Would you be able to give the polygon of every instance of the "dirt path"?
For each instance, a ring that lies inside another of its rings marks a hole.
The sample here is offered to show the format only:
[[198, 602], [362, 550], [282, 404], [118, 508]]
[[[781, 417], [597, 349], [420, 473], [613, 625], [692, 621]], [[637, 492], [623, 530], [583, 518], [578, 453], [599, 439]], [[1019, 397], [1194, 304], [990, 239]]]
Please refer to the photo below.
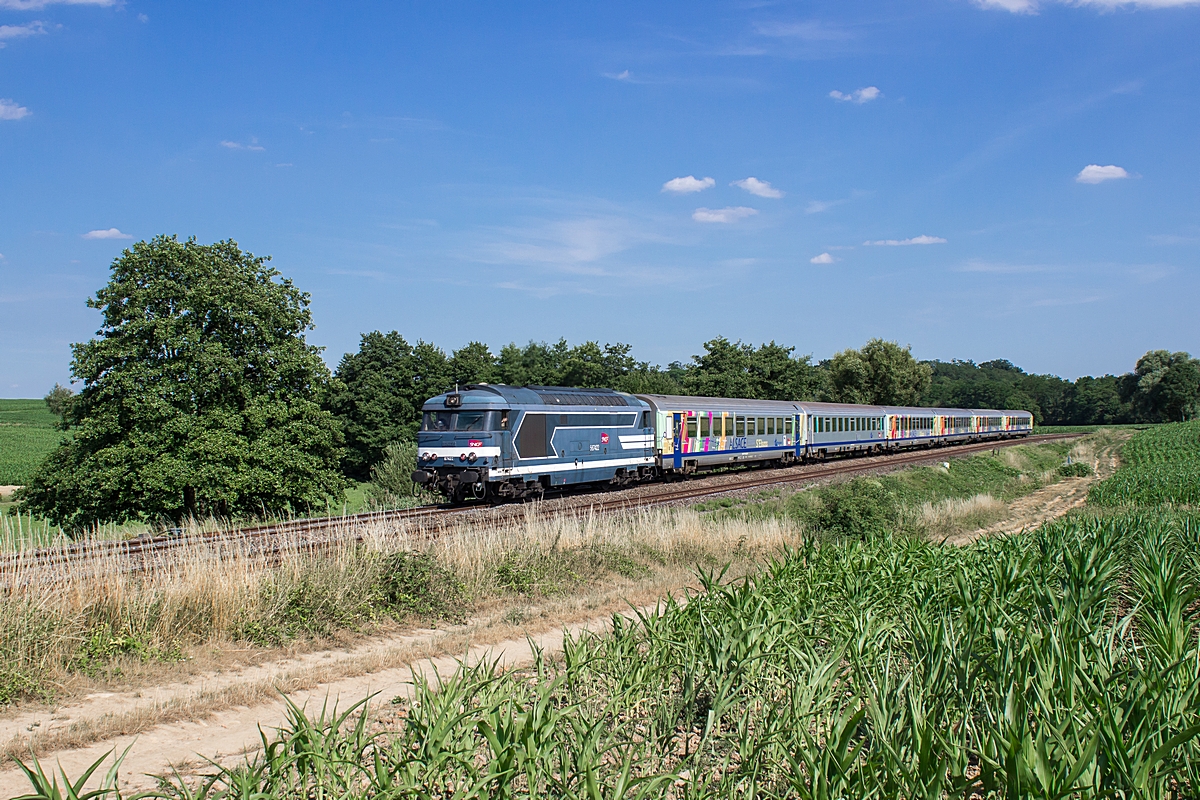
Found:
[[989, 526], [948, 538], [946, 543], [958, 545], [966, 544], [985, 536], [1010, 535], [1034, 528], [1065, 515], [1070, 511], [1085, 504], [1090, 487], [1095, 483], [1110, 476], [1120, 466], [1117, 455], [1120, 439], [1096, 449], [1087, 460], [1093, 468], [1093, 474], [1087, 477], [1067, 478], [1037, 490], [1010, 503], [1007, 513], [1003, 519]]
[[[564, 633], [605, 630], [615, 612], [631, 616], [635, 613], [627, 606], [555, 629], [535, 631], [524, 637], [464, 648], [465, 656], [448, 656], [446, 647], [457, 639], [453, 632], [433, 631], [372, 642], [355, 650], [337, 654], [328, 651], [261, 665], [243, 671], [137, 693], [95, 696], [80, 704], [51, 712], [30, 713], [4, 720], [0, 728], [9, 739], [7, 752], [19, 752], [22, 741], [27, 747], [45, 724], [51, 738], [75, 727], [124, 721], [135, 725], [139, 714], [149, 714], [164, 707], [176, 707], [181, 712], [176, 721], [155, 725], [141, 734], [107, 736], [87, 746], [60, 750], [42, 759], [44, 769], [61, 767], [74, 778], [107, 753], [131, 748], [120, 770], [123, 792], [154, 787], [153, 775], [179, 770], [185, 774], [212, 761], [226, 764], [261, 746], [260, 729], [269, 732], [284, 722], [286, 710], [281, 691], [302, 708], [317, 709], [327, 702], [345, 707], [375, 693], [380, 703], [411, 695], [413, 675], [451, 674], [461, 663], [474, 664], [482, 660], [497, 660], [504, 667], [522, 666], [533, 661], [532, 645], [551, 655], [561, 650]], [[230, 706], [214, 713], [186, 716], [188, 703], [202, 703], [218, 692], [235, 699], [239, 690], [259, 699], [258, 687], [271, 687], [270, 701]], [[30, 790], [27, 779], [11, 762], [0, 773], [0, 798], [15, 797]], [[432, 657], [411, 658], [422, 647], [443, 653]], [[340, 671], [344, 677], [321, 680]], [[306, 684], [308, 688], [292, 690], [292, 686]], [[400, 661], [403, 665], [379, 666]]]

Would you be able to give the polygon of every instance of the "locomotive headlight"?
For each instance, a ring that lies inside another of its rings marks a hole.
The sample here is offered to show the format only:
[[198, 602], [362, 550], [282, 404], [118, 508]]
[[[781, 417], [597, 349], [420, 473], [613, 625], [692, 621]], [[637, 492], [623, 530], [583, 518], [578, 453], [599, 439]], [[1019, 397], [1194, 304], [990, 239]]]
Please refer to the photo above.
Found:
[[477, 460], [477, 455], [473, 452], [472, 452], [468, 455], [467, 459], [469, 463], [473, 463]]
[[466, 454], [464, 453], [459, 455], [459, 461], [465, 461], [466, 459]]

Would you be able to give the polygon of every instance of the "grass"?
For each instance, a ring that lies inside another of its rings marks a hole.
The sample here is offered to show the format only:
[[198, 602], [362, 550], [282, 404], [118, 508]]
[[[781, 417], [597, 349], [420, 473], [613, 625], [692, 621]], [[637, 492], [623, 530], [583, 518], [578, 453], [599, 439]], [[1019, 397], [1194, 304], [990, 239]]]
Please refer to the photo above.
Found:
[[[745, 508], [647, 513], [630, 517], [538, 522], [455, 537], [431, 555], [467, 599], [498, 593], [517, 597], [564, 591], [607, 570], [765, 558], [761, 569], [742, 578], [702, 565], [697, 592], [663, 602], [660, 613], [613, 619], [612, 632], [567, 638], [561, 658], [538, 657], [529, 669], [507, 672], [487, 663], [417, 685], [414, 696], [367, 712], [365, 703], [308, 713], [292, 705], [286, 726], [262, 737], [263, 751], [198, 779], [167, 777], [149, 796], [179, 798], [275, 797], [638, 798], [1009, 798], [1196, 797], [1200, 786], [1200, 649], [1196, 632], [1200, 591], [1200, 513], [1161, 506], [1153, 493], [1133, 494], [1125, 509], [1081, 512], [1022, 536], [985, 538], [964, 547], [943, 546], [870, 516], [885, 496], [911, 510], [916, 499], [977, 505], [980, 480], [1000, 495], [1019, 496], [1035, 478], [1053, 480], [1068, 454], [1081, 461], [1088, 442], [1065, 449], [1029, 448], [942, 474], [935, 469], [866, 484], [842, 483], [815, 492], [822, 516], [750, 513]], [[301, 620], [353, 612], [367, 564], [401, 540], [385, 531], [363, 551], [341, 551], [324, 582], [302, 577], [312, 566], [296, 561], [240, 597], [302, 598]], [[225, 570], [196, 558], [197, 570], [141, 589], [162, 608], [188, 605], [161, 597], [168, 587], [232, 610], [213, 578]], [[50, 778], [34, 760], [27, 771], [35, 796], [53, 796]], [[120, 797], [114, 768], [96, 796]], [[793, 498], [768, 497], [754, 508], [787, 509]], [[25, 615], [27, 627], [49, 624], [45, 612]]]
[[1090, 502], [1105, 506], [1120, 506], [1124, 505], [1147, 506], [1162, 504], [1191, 506], [1200, 505], [1200, 421], [1156, 426], [1138, 433], [1124, 446], [1121, 468], [1111, 477], [1093, 487], [1089, 497]]
[[263, 738], [263, 751], [198, 781], [170, 777], [150, 796], [208, 798], [226, 797], [689, 798], [1011, 798], [1192, 797], [1200, 783], [1200, 661], [1192, 603], [1200, 596], [1200, 516], [1132, 513], [1054, 522], [1027, 536], [986, 539], [960, 549], [887, 533], [859, 539], [807, 537], [748, 579], [725, 581], [717, 571], [702, 574], [700, 590], [634, 622], [614, 618], [612, 633], [567, 640], [561, 659], [539, 658], [530, 669], [506, 673], [487, 663], [418, 686], [414, 698], [376, 711], [378, 724], [358, 706], [307, 713], [293, 706], [284, 728]]
[[43, 400], [23, 400], [1, 399], [0, 404], [0, 485], [24, 485], [48, 454], [53, 451], [65, 434], [53, 427], [58, 418], [49, 412]]
[[[174, 558], [131, 576], [117, 558], [89, 563], [86, 568], [29, 568], [0, 585], [0, 703], [52, 698], [74, 684], [90, 687], [122, 680], [125, 672], [147, 662], [170, 661], [196, 648], [220, 645], [271, 648], [295, 642], [375, 632], [399, 622], [460, 620], [474, 609], [496, 602], [527, 605], [533, 599], [563, 595], [603, 582], [630, 586], [668, 572], [675, 582], [697, 566], [710, 566], [729, 559], [745, 565], [797, 538], [798, 530], [785, 523], [752, 526], [735, 521], [713, 525], [691, 512], [542, 521], [532, 509], [524, 521], [483, 529], [467, 525], [431, 541], [420, 528], [397, 520], [355, 528], [367, 540], [360, 545], [336, 544], [324, 551], [291, 550], [280, 563], [267, 562], [252, 542], [213, 544], [195, 538]], [[332, 531], [334, 541], [348, 539]]]
[[723, 516], [756, 519], [779, 517], [791, 519], [809, 529], [845, 535], [864, 535], [890, 529], [939, 539], [984, 527], [1005, 515], [1008, 502], [1082, 471], [1098, 450], [1113, 446], [1121, 434], [1103, 430], [1081, 441], [1062, 441], [1012, 447], [875, 477], [862, 477], [785, 496], [778, 492], [746, 498], [720, 498], [696, 507]]

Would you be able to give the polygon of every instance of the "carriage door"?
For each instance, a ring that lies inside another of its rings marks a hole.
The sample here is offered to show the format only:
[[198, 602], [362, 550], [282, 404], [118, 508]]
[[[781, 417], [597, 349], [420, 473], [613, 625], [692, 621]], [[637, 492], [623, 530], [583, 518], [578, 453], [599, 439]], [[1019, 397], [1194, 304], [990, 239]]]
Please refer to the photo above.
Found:
[[673, 464], [674, 468], [678, 469], [682, 467], [682, 444], [681, 440], [682, 424], [682, 414], [677, 412], [673, 414]]

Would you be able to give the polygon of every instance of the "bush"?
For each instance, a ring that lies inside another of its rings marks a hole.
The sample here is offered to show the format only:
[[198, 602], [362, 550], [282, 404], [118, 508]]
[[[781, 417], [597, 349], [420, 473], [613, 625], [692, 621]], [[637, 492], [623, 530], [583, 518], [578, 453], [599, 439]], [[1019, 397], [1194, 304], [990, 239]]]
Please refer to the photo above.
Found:
[[462, 585], [449, 570], [437, 563], [431, 555], [422, 553], [398, 552], [385, 558], [380, 584], [383, 603], [397, 614], [435, 620], [463, 621], [467, 601]]
[[1093, 474], [1093, 469], [1087, 463], [1077, 461], [1069, 464], [1063, 464], [1057, 468], [1057, 472], [1060, 476], [1065, 478], [1074, 477], [1087, 477]]
[[374, 507], [389, 507], [407, 503], [417, 492], [417, 486], [411, 481], [411, 475], [416, 467], [417, 457], [417, 444], [413, 441], [400, 441], [387, 445], [383, 459], [371, 468], [371, 484], [367, 491], [368, 503]]
[[876, 480], [857, 478], [850, 481], [830, 486], [820, 492], [820, 502], [810, 512], [810, 522], [823, 531], [836, 535], [860, 538], [889, 529], [897, 521], [898, 507], [895, 495]]

